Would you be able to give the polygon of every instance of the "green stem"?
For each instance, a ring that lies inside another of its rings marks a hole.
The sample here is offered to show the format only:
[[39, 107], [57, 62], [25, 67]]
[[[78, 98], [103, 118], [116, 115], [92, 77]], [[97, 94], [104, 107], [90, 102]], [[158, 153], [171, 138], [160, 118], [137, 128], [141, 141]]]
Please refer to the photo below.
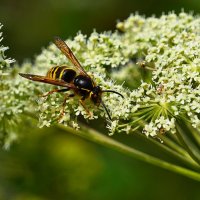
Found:
[[190, 158], [192, 160], [188, 153], [178, 144], [177, 144], [171, 140], [172, 139], [165, 137], [167, 136], [160, 135], [159, 136], [163, 141], [166, 145], [172, 149], [172, 151], [174, 151], [180, 154], [185, 157]]
[[143, 119], [143, 118], [147, 118], [145, 117], [149, 115], [147, 114], [149, 113], [145, 114], [138, 118], [128, 123], [120, 124], [119, 127], [122, 128], [127, 126], [128, 125], [133, 125], [137, 122]]
[[78, 131], [66, 126], [60, 125], [57, 126], [60, 128], [66, 131], [71, 133], [82, 137], [86, 139], [105, 146], [113, 149], [123, 153], [130, 156], [141, 160], [154, 165], [180, 174], [195, 180], [200, 181], [200, 174], [191, 170], [172, 164], [149, 155], [139, 151], [135, 149], [125, 145], [117, 141], [113, 140], [113, 139], [98, 132], [88, 127], [81, 126], [82, 128], [83, 129]]
[[198, 148], [191, 140], [188, 136], [187, 134], [191, 133], [190, 132], [184, 124], [176, 123], [177, 130], [176, 133], [177, 136], [181, 142], [185, 147], [187, 151], [193, 159], [194, 160], [199, 164], [200, 164], [200, 152], [199, 154], [200, 150]]
[[[166, 145], [160, 143], [154, 140], [155, 139], [148, 138], [149, 141], [153, 142], [157, 146], [162, 149], [166, 152], [172, 155], [176, 158], [182, 161], [188, 166], [192, 167], [193, 169], [200, 170], [200, 166], [193, 160], [185, 150], [175, 143], [173, 142], [165, 136], [160, 135], [159, 137], [164, 141]], [[143, 136], [142, 139], [147, 137], [144, 137], [144, 134], [140, 134], [138, 130], [138, 135]], [[152, 118], [152, 116], [149, 117]], [[140, 124], [142, 122], [141, 120]], [[145, 125], [145, 122], [144, 123]]]
[[[57, 127], [68, 132], [82, 137], [86, 139], [108, 147], [123, 153], [130, 156], [154, 165], [163, 168], [180, 174], [195, 180], [200, 181], [200, 174], [197, 172], [178, 166], [159, 159], [144, 153], [126, 145], [114, 140], [113, 139], [98, 132], [97, 131], [83, 125], [80, 127], [82, 127], [82, 131], [80, 130], [78, 131], [70, 127], [61, 125], [62, 124], [58, 124]], [[37, 119], [34, 114], [33, 114], [29, 112], [25, 112], [24, 114], [32, 118]]]
[[188, 124], [186, 125], [190, 126], [187, 128], [190, 128], [191, 132], [192, 135], [196, 142], [199, 147], [200, 147], [200, 131], [199, 133], [198, 129], [196, 129], [190, 125]]
[[[148, 140], [169, 154], [182, 161], [188, 166], [193, 168], [194, 169], [199, 171], [200, 170], [200, 166], [192, 159], [191, 158], [187, 153], [187, 152], [182, 149], [177, 145], [165, 137], [161, 137], [159, 136], [164, 142], [165, 144], [159, 142], [154, 139], [153, 139], [149, 137]], [[143, 139], [147, 139], [148, 138], [141, 134], [137, 134], [140, 135]]]

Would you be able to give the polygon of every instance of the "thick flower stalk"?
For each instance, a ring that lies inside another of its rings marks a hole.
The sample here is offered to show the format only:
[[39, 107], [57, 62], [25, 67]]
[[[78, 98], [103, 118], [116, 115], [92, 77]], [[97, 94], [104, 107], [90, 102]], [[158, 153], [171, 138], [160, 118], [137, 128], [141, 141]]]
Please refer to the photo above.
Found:
[[[39, 127], [50, 126], [54, 124], [73, 132], [70, 128], [84, 130], [80, 135], [94, 141], [117, 149], [118, 145], [112, 145], [112, 141], [107, 143], [103, 138], [98, 136], [89, 138], [83, 124], [79, 122], [79, 115], [88, 121], [102, 118], [107, 121], [108, 134], [125, 133], [132, 137], [131, 133], [148, 136], [149, 140], [173, 155], [190, 168], [195, 169], [195, 172], [177, 168], [170, 164], [165, 165], [160, 161], [126, 148], [122, 151], [140, 158], [146, 161], [183, 174], [200, 181], [199, 167], [200, 161], [200, 88], [200, 18], [184, 13], [177, 15], [172, 13], [158, 18], [145, 18], [138, 15], [131, 15], [127, 20], [118, 23], [116, 32], [93, 33], [88, 37], [80, 33], [73, 39], [66, 42], [87, 72], [102, 89], [112, 89], [122, 94], [124, 99], [113, 93], [103, 93], [102, 98], [113, 120], [109, 120], [103, 107], [93, 105], [89, 99], [84, 103], [93, 115], [89, 115], [79, 102], [79, 97], [69, 98], [64, 109], [64, 116], [60, 117], [64, 97], [62, 93], [54, 93], [46, 97], [39, 97], [38, 94], [44, 94], [55, 87], [49, 85], [26, 80], [18, 76], [17, 72], [45, 75], [52, 66], [68, 66], [72, 65], [54, 44], [51, 44], [36, 57], [34, 64], [25, 63], [20, 67], [9, 68], [10, 60], [6, 60], [2, 52], [1, 75], [1, 89], [2, 103], [0, 123], [4, 126], [1, 139], [5, 146], [4, 138], [11, 134], [9, 128], [14, 126], [11, 124], [24, 115], [36, 115], [39, 120]], [[153, 140], [159, 137], [158, 141]], [[9, 78], [4, 74], [9, 74]]]

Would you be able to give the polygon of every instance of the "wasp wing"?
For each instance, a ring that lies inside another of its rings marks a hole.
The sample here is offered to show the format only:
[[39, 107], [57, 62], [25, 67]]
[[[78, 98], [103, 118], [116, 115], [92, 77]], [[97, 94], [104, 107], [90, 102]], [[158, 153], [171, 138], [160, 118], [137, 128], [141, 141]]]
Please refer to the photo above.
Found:
[[73, 64], [80, 73], [84, 75], [89, 77], [89, 76], [85, 70], [83, 68], [71, 50], [68, 46], [61, 38], [57, 37], [55, 37], [54, 42], [55, 44], [61, 51]]
[[59, 86], [66, 87], [70, 89], [75, 89], [77, 88], [73, 85], [75, 84], [68, 83], [62, 80], [57, 80], [51, 79], [45, 76], [34, 75], [32, 74], [27, 74], [19, 73], [19, 75], [25, 78], [33, 81], [42, 82], [50, 84]]

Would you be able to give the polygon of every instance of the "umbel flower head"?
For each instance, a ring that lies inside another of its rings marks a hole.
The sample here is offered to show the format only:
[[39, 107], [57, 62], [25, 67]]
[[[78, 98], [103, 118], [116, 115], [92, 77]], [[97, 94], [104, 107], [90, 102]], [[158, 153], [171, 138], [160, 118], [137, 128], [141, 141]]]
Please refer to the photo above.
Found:
[[[180, 13], [178, 16], [172, 13], [173, 14], [163, 15], [158, 19], [153, 17], [145, 19], [137, 15], [135, 16], [131, 16], [126, 20], [118, 24], [117, 27], [124, 32], [123, 44], [125, 45], [124, 51], [131, 57], [139, 58], [142, 53], [143, 67], [152, 72], [150, 80], [143, 80], [137, 89], [131, 91], [131, 99], [133, 106], [133, 111], [129, 114], [132, 118], [129, 123], [120, 125], [124, 130], [129, 126], [132, 126], [127, 129], [131, 131], [134, 127], [137, 128], [138, 124], [143, 126], [143, 131], [145, 134], [154, 136], [160, 133], [171, 131], [172, 133], [175, 132], [175, 121], [178, 119], [185, 119], [191, 123], [195, 128], [200, 129], [200, 123], [199, 117], [200, 109], [200, 89], [199, 85], [200, 81], [200, 69], [199, 65], [200, 61], [200, 45], [199, 41], [200, 37], [200, 19], [184, 13]], [[141, 122], [137, 120], [141, 118]]]
[[[125, 98], [121, 98], [113, 93], [104, 93], [102, 97], [113, 121], [109, 120], [103, 108], [94, 106], [89, 99], [84, 103], [93, 115], [89, 116], [85, 109], [79, 103], [78, 96], [68, 99], [64, 110], [65, 114], [62, 119], [58, 121], [58, 118], [61, 111], [64, 97], [62, 93], [55, 93], [45, 98], [38, 97], [38, 94], [44, 94], [55, 87], [49, 85], [26, 80], [16, 75], [13, 79], [11, 88], [11, 81], [8, 80], [8, 87], [11, 91], [9, 100], [10, 104], [7, 106], [7, 101], [3, 100], [4, 111], [1, 118], [14, 115], [13, 113], [23, 113], [27, 110], [38, 114], [40, 127], [49, 126], [54, 123], [61, 123], [67, 126], [69, 125], [75, 128], [79, 127], [77, 116], [82, 115], [86, 120], [91, 120], [99, 118], [105, 118], [108, 122], [107, 126], [111, 134], [118, 132], [134, 133], [137, 130], [141, 133], [152, 136], [156, 136], [168, 132], [174, 133], [176, 131], [175, 124], [178, 119], [184, 119], [191, 123], [196, 129], [200, 129], [200, 89], [199, 85], [200, 81], [200, 69], [199, 65], [200, 61], [200, 18], [184, 13], [177, 14], [171, 13], [157, 18], [153, 17], [147, 18], [137, 15], [131, 15], [127, 20], [118, 23], [116, 33], [108, 32], [100, 33], [94, 32], [88, 37], [79, 32], [73, 40], [66, 40], [66, 42], [89, 75], [94, 79], [95, 83], [105, 89], [112, 89], [122, 94]], [[41, 75], [45, 75], [50, 68], [54, 66], [65, 65], [70, 66], [72, 65], [54, 44], [50, 44], [48, 47], [42, 50], [41, 54], [37, 56], [33, 65], [29, 63], [24, 63], [19, 72]], [[17, 66], [9, 71], [19, 71]]]

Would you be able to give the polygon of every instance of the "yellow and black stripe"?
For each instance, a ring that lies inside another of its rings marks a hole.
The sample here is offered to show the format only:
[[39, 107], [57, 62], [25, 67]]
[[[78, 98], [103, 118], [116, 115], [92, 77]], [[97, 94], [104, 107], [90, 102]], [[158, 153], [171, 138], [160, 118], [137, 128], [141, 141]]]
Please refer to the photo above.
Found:
[[57, 79], [64, 80], [64, 81], [69, 83], [73, 81], [76, 76], [76, 71], [72, 68], [65, 66], [55, 66], [57, 67], [52, 67], [47, 73], [47, 77], [55, 80]]

